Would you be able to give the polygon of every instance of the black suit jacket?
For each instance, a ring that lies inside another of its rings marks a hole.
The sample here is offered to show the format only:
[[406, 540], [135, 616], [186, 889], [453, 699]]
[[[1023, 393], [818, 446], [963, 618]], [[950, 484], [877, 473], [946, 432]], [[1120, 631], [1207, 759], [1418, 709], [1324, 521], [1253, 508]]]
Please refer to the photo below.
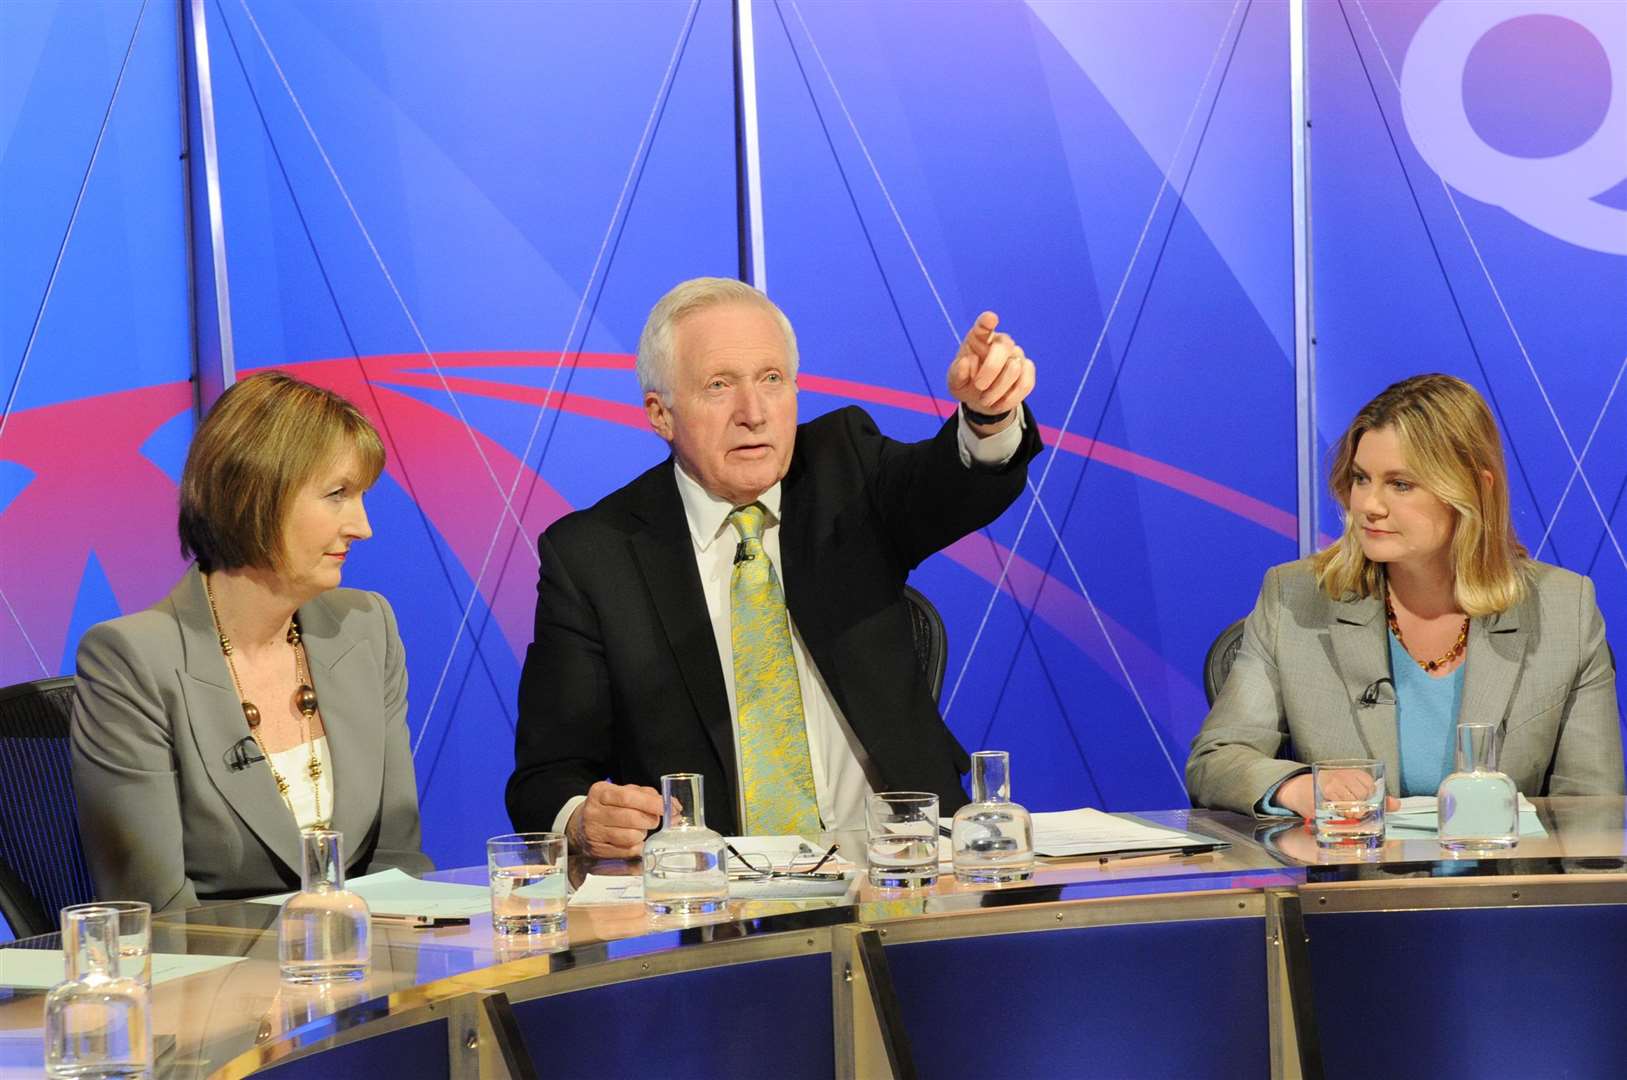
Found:
[[[521, 676], [515, 769], [505, 797], [516, 830], [547, 830], [565, 802], [601, 779], [659, 787], [659, 776], [680, 770], [704, 774], [707, 825], [727, 834], [738, 833], [736, 756], [729, 702], [671, 458], [586, 510], [564, 516], [543, 533], [535, 633]], [[782, 484], [780, 572], [791, 617], [835, 700], [868, 755], [884, 789], [935, 791], [946, 815], [966, 802], [959, 778], [969, 767], [968, 756], [943, 723], [915, 657], [903, 588], [909, 571], [932, 553], [992, 521], [1016, 499], [1041, 443], [1030, 413], [1019, 452], [999, 469], [961, 464], [954, 417], [930, 440], [905, 444], [883, 437], [865, 411], [850, 406], [799, 426], [791, 462]]]

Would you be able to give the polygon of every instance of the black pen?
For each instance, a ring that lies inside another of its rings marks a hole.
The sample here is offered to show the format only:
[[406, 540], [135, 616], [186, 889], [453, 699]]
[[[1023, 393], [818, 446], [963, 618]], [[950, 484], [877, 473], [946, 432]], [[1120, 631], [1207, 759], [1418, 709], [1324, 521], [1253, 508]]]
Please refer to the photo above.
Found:
[[1224, 849], [1228, 844], [1215, 844], [1191, 846], [1182, 848], [1170, 848], [1117, 852], [1097, 856], [1098, 865], [1128, 862], [1139, 859], [1153, 860], [1160, 859], [1174, 860], [1185, 857], [1211, 854]]
[[470, 924], [469, 916], [441, 916], [418, 914], [375, 914], [370, 915], [373, 921], [419, 929]]

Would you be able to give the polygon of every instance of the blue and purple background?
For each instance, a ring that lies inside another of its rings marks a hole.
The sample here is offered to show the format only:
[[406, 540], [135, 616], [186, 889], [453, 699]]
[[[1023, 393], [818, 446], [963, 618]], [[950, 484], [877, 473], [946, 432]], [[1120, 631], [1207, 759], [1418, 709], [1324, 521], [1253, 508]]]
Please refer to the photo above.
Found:
[[[203, 0], [220, 167], [220, 228], [190, 209], [187, 129], [198, 102], [182, 77], [183, 22], [171, 0], [7, 0], [0, 16], [0, 685], [72, 670], [76, 640], [91, 623], [153, 604], [183, 571], [174, 534], [175, 485], [196, 414], [195, 363], [218, 378], [210, 250], [223, 246], [235, 369], [278, 366], [347, 394], [371, 415], [386, 438], [390, 466], [368, 499], [376, 537], [351, 557], [346, 583], [387, 593], [409, 649], [412, 728], [428, 852], [445, 865], [478, 862], [483, 837], [507, 829], [500, 792], [511, 766], [516, 685], [535, 600], [535, 534], [567, 509], [587, 505], [666, 454], [643, 420], [631, 356], [648, 306], [679, 278], [737, 272], [732, 5], [725, 2], [424, 3]], [[1032, 469], [1032, 489], [999, 523], [927, 562], [913, 579], [943, 610], [952, 638], [944, 714], [964, 744], [1013, 751], [1017, 798], [1034, 808], [1183, 806], [1180, 768], [1205, 711], [1199, 668], [1214, 633], [1249, 609], [1265, 567], [1297, 556], [1289, 18], [1284, 0], [914, 4], [755, 1], [766, 287], [799, 328], [803, 416], [859, 401], [897, 438], [925, 438], [949, 409], [943, 375], [962, 331], [991, 307], [1041, 366], [1033, 404], [1050, 448]], [[1425, 369], [1462, 374], [1494, 401], [1507, 438], [1520, 535], [1542, 557], [1593, 575], [1611, 627], [1627, 627], [1627, 393], [1627, 4], [1326, 1], [1309, 4], [1316, 432], [1323, 451], [1359, 405], [1392, 380]], [[1318, 482], [1317, 529], [1337, 530], [1337, 512]]]

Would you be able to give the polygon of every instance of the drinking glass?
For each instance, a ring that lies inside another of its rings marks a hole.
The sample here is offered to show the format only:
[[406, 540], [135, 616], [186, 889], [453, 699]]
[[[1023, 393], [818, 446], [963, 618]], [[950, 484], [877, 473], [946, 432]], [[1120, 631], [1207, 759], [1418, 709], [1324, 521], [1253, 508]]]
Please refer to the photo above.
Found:
[[728, 891], [724, 837], [705, 826], [702, 775], [692, 773], [662, 775], [663, 827], [645, 840], [642, 857], [643, 880], [646, 909], [653, 916], [703, 916], [726, 910]]
[[974, 884], [1005, 884], [1031, 879], [1035, 862], [1032, 821], [1029, 812], [1010, 798], [1009, 754], [1005, 751], [980, 751], [972, 755], [972, 801], [955, 813], [952, 831], [953, 865], [958, 882]]
[[118, 900], [75, 905], [62, 909], [64, 935], [68, 913], [92, 907], [109, 908], [117, 911], [117, 932], [118, 974], [123, 977], [137, 979], [150, 989], [152, 984], [151, 935], [151, 907], [147, 902]]
[[1494, 723], [1460, 723], [1456, 730], [1455, 771], [1446, 777], [1438, 791], [1438, 839], [1442, 847], [1452, 851], [1499, 850], [1513, 847], [1518, 843], [1519, 829], [1518, 791], [1512, 779], [1498, 769], [1500, 726]]
[[370, 911], [363, 898], [345, 889], [341, 833], [335, 830], [307, 829], [301, 831], [302, 855], [302, 888], [284, 903], [278, 921], [280, 970], [285, 981], [300, 983], [360, 979], [366, 976], [370, 961]]
[[1359, 847], [1376, 848], [1383, 844], [1386, 789], [1384, 763], [1369, 759], [1335, 759], [1313, 763], [1312, 769], [1315, 805], [1315, 827], [1317, 842], [1322, 847], [1345, 848]]
[[870, 884], [883, 888], [914, 889], [933, 885], [938, 877], [939, 802], [937, 795], [921, 792], [884, 792], [870, 795], [867, 801], [867, 859]]
[[545, 832], [499, 834], [486, 842], [494, 930], [501, 934], [546, 934], [565, 930], [567, 895], [567, 843], [564, 834]]
[[61, 920], [67, 979], [47, 993], [44, 1011], [46, 1075], [51, 1078], [121, 1078], [152, 1077], [153, 1056], [149, 989], [139, 978], [122, 975], [119, 951], [120, 910], [100, 905], [77, 905], [62, 911]]

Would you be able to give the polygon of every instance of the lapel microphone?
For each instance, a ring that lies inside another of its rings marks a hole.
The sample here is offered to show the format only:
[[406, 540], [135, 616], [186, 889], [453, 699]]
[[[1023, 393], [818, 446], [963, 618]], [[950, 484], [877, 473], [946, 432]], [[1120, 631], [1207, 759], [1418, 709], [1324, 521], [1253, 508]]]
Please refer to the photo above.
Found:
[[[1388, 677], [1383, 677], [1367, 686], [1358, 697], [1357, 701], [1359, 706], [1365, 708], [1393, 702], [1394, 690], [1394, 681]], [[1390, 693], [1387, 698], [1381, 694], [1381, 687], [1389, 685]]]
[[755, 559], [756, 555], [747, 550], [746, 541], [742, 540], [737, 543], [737, 547], [733, 560], [733, 564], [735, 565]]
[[244, 737], [230, 747], [223, 756], [223, 760], [230, 772], [240, 772], [265, 760], [252, 735]]

